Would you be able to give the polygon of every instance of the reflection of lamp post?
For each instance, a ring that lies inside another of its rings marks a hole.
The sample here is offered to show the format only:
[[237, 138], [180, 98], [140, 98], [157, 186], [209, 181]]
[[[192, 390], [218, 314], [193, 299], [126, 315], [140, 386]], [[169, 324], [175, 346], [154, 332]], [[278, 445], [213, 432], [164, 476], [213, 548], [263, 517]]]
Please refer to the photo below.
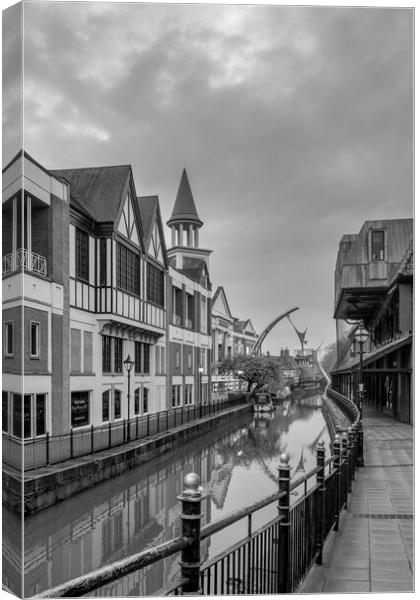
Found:
[[130, 377], [131, 371], [135, 363], [130, 359], [130, 355], [128, 355], [126, 359], [123, 363], [127, 371], [128, 375], [128, 409], [127, 430], [127, 441], [130, 441]]
[[237, 372], [238, 378], [239, 376], [240, 382], [239, 391], [243, 390], [242, 389], [242, 384], [241, 380], [242, 376], [244, 373], [244, 371], [240, 370], [238, 370]]

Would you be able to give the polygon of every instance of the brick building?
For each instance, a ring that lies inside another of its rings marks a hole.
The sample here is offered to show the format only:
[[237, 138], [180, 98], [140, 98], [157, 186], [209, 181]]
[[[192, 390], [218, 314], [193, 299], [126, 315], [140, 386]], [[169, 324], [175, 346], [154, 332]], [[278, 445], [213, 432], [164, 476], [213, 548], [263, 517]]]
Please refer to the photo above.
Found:
[[[185, 170], [169, 224], [172, 231], [173, 247], [167, 252], [158, 197], [138, 197], [130, 165], [48, 171], [25, 153], [20, 153], [3, 169], [3, 458], [18, 467], [21, 459], [20, 440], [42, 439], [47, 435], [55, 437], [77, 431], [82, 447], [94, 427], [95, 447], [99, 449], [112, 428], [113, 441], [125, 441], [125, 422], [136, 417], [207, 400], [210, 368], [210, 310], [211, 288], [208, 270], [208, 251], [198, 247], [198, 230], [202, 223], [198, 218]], [[29, 455], [34, 446], [25, 443], [25, 466], [45, 463], [45, 457]], [[49, 449], [67, 458], [69, 440], [64, 436], [62, 444], [56, 444]], [[128, 394], [128, 373], [123, 362], [129, 357], [133, 363]]]

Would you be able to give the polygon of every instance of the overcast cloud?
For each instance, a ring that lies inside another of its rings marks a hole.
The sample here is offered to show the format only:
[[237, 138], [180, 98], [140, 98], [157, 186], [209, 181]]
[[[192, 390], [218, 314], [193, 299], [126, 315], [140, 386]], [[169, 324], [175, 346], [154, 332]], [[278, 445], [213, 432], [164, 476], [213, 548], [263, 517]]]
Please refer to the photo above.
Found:
[[[339, 240], [344, 233], [357, 233], [366, 219], [411, 217], [413, 198], [412, 148], [413, 12], [407, 9], [116, 4], [96, 3], [30, 3], [24, 4], [24, 90], [24, 148], [47, 169], [131, 163], [138, 195], [159, 194], [164, 221], [169, 218], [183, 167], [187, 169], [198, 212], [203, 222], [200, 244], [214, 250], [210, 260], [213, 288], [223, 284], [234, 316], [251, 319], [258, 331], [288, 307], [301, 306], [293, 318], [299, 329], [307, 327], [310, 346], [334, 340], [333, 301], [333, 275]], [[10, 119], [18, 85], [10, 86], [4, 92], [5, 117], [4, 162], [18, 150], [11, 141], [16, 139], [16, 119]], [[264, 348], [277, 353], [281, 346], [299, 346], [290, 326], [284, 322], [271, 334]], [[16, 53], [4, 52], [6, 79]]]

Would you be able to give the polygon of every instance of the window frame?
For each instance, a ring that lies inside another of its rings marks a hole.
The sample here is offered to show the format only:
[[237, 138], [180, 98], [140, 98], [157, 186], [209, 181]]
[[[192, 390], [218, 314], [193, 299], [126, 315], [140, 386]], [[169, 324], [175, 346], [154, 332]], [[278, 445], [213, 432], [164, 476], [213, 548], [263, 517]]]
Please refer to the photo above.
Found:
[[[89, 245], [90, 247], [89, 238], [89, 234], [84, 230], [76, 226], [75, 231], [75, 278], [87, 282], [89, 281]], [[86, 247], [82, 247], [84, 243]]]
[[[382, 262], [386, 260], [386, 231], [383, 229], [372, 229], [370, 232], [370, 254], [371, 254], [370, 258], [372, 262]], [[380, 249], [379, 254], [382, 250], [383, 257], [378, 259], [374, 253], [374, 234], [382, 234], [382, 245], [381, 243], [382, 248]]]
[[146, 268], [146, 297], [148, 302], [152, 303], [160, 308], [165, 308], [165, 278], [163, 269], [148, 261]]
[[[30, 320], [30, 324], [29, 347], [29, 353], [31, 359], [40, 359], [40, 333], [41, 325], [39, 321]], [[36, 337], [36, 353], [32, 353], [33, 345], [33, 326], [35, 326], [35, 331], [37, 332]]]
[[116, 287], [122, 291], [140, 297], [140, 259], [139, 254], [119, 241], [116, 241]]
[[150, 411], [150, 399], [149, 388], [145, 387], [143, 387], [142, 400], [142, 414], [144, 415], [149, 413]]
[[[113, 421], [119, 421], [123, 420], [123, 415], [122, 398], [123, 394], [121, 390], [117, 388], [114, 388], [113, 399]], [[120, 415], [118, 418], [116, 415], [116, 405], [117, 395], [118, 393], [118, 398], [120, 402]]]
[[[11, 357], [15, 356], [14, 330], [14, 320], [4, 321], [4, 353], [5, 357]], [[11, 350], [9, 353], [9, 345], [11, 342]], [[11, 329], [11, 334], [9, 333]]]
[[[72, 390], [70, 393], [70, 420], [72, 429], [81, 429], [86, 427], [90, 427], [92, 420], [92, 390]], [[73, 425], [73, 394], [87, 394], [88, 418], [88, 422], [80, 425]]]
[[[110, 421], [110, 401], [111, 391], [112, 390], [108, 389], [104, 391], [103, 391], [101, 396], [102, 400], [101, 413], [102, 419], [102, 423], [109, 423]], [[105, 398], [107, 402], [107, 418], [104, 418], [104, 402]]]

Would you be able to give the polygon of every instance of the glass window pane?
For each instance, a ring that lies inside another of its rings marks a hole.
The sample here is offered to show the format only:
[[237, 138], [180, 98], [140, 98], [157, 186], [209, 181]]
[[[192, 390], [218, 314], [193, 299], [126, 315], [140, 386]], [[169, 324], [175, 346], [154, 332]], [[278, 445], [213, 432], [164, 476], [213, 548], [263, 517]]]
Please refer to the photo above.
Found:
[[22, 437], [22, 398], [21, 394], [13, 394], [13, 435], [20, 438]]
[[372, 231], [372, 260], [384, 260], [384, 231]]
[[44, 435], [46, 431], [46, 398], [45, 394], [36, 394], [36, 435]]
[[110, 395], [109, 389], [102, 394], [102, 421], [109, 421], [109, 393]]
[[24, 438], [28, 438], [31, 437], [31, 395], [24, 395]]
[[117, 419], [121, 418], [121, 393], [119, 390], [115, 390], [114, 393], [114, 418]]
[[3, 391], [2, 394], [2, 429], [4, 432], [8, 432], [8, 418], [9, 414], [8, 409], [8, 392]]
[[72, 427], [78, 427], [90, 424], [89, 423], [89, 391], [82, 391], [80, 392], [72, 392], [71, 397], [71, 423]]

